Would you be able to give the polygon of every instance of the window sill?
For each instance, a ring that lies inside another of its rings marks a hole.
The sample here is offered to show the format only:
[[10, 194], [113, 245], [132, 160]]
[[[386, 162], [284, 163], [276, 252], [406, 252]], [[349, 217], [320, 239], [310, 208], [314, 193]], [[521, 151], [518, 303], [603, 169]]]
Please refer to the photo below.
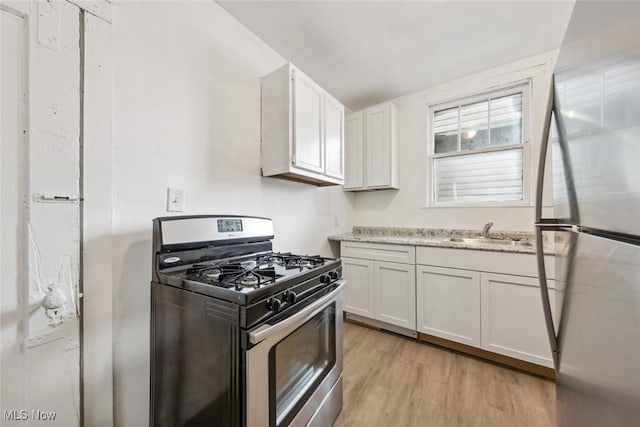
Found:
[[438, 209], [443, 208], [494, 208], [498, 207], [502, 208], [506, 207], [511, 208], [533, 208], [535, 204], [528, 202], [496, 202], [490, 203], [453, 203], [423, 204], [422, 207], [424, 209], [429, 209], [434, 208]]

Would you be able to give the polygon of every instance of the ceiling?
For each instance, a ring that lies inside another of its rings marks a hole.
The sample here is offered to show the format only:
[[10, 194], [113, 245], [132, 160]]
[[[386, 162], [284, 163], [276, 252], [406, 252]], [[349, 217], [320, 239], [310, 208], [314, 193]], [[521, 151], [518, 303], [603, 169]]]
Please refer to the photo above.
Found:
[[220, 5], [280, 54], [294, 64], [351, 109], [357, 109], [509, 62], [559, 48], [573, 7], [573, 1], [425, 1], [415, 2], [393, 1], [219, 1]]

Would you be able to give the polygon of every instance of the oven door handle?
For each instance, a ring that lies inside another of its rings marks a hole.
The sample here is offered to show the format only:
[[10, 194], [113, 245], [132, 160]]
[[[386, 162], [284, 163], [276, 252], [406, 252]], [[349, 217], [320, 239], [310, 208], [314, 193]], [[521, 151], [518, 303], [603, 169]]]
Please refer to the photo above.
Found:
[[273, 325], [266, 324], [259, 327], [255, 330], [249, 333], [249, 340], [253, 345], [260, 343], [270, 336], [291, 326], [297, 324], [303, 324], [330, 305], [338, 294], [343, 290], [346, 282], [343, 278], [335, 282], [338, 286], [332, 291], [304, 309], [281, 321]]

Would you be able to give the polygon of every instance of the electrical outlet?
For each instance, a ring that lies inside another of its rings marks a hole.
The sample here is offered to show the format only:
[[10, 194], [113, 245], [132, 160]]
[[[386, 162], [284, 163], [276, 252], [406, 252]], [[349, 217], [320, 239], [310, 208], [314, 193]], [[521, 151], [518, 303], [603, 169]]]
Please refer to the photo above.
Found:
[[180, 189], [176, 189], [168, 188], [167, 191], [167, 212], [184, 212], [184, 190]]

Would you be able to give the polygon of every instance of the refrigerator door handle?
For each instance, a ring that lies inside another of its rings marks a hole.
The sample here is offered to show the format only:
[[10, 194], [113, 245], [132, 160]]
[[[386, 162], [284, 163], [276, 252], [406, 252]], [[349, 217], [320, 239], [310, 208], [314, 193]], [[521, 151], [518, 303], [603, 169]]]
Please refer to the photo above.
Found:
[[557, 336], [555, 332], [551, 307], [547, 282], [546, 268], [544, 258], [543, 238], [542, 234], [543, 228], [536, 225], [535, 231], [536, 239], [536, 253], [538, 270], [539, 284], [546, 328], [550, 345], [554, 367], [557, 374], [559, 366], [558, 345]]
[[551, 86], [546, 109], [546, 113], [543, 125], [543, 130], [538, 167], [538, 172], [536, 186], [535, 211], [535, 223], [537, 224], [542, 221], [542, 213], [544, 174], [549, 143], [549, 139], [551, 126], [552, 116], [554, 109], [554, 92], [555, 82], [552, 76]]
[[[552, 78], [543, 127], [543, 132], [538, 167], [538, 172], [536, 185], [535, 208], [535, 225], [579, 224], [579, 213], [577, 197], [571, 164], [569, 160], [569, 149], [566, 129], [560, 111], [561, 111], [559, 100], [555, 95], [555, 74]], [[549, 144], [549, 139], [552, 122], [552, 117], [555, 113], [555, 122], [558, 133], [558, 142], [560, 149], [564, 171], [564, 177], [566, 184], [569, 207], [569, 219], [564, 220], [553, 218], [542, 218], [543, 192], [546, 160]]]
[[[547, 282], [546, 267], [544, 261], [543, 231], [566, 231], [577, 228], [574, 224], [578, 224], [578, 216], [577, 200], [571, 166], [568, 159], [569, 152], [564, 124], [559, 114], [560, 110], [559, 100], [555, 95], [555, 76], [553, 76], [549, 94], [541, 144], [536, 187], [535, 214], [535, 226], [536, 248], [539, 282], [545, 322], [554, 365], [557, 373], [559, 368], [558, 338], [555, 332]], [[544, 175], [553, 113], [555, 112], [556, 122], [567, 187], [570, 215], [570, 221], [554, 218], [542, 218]]]

